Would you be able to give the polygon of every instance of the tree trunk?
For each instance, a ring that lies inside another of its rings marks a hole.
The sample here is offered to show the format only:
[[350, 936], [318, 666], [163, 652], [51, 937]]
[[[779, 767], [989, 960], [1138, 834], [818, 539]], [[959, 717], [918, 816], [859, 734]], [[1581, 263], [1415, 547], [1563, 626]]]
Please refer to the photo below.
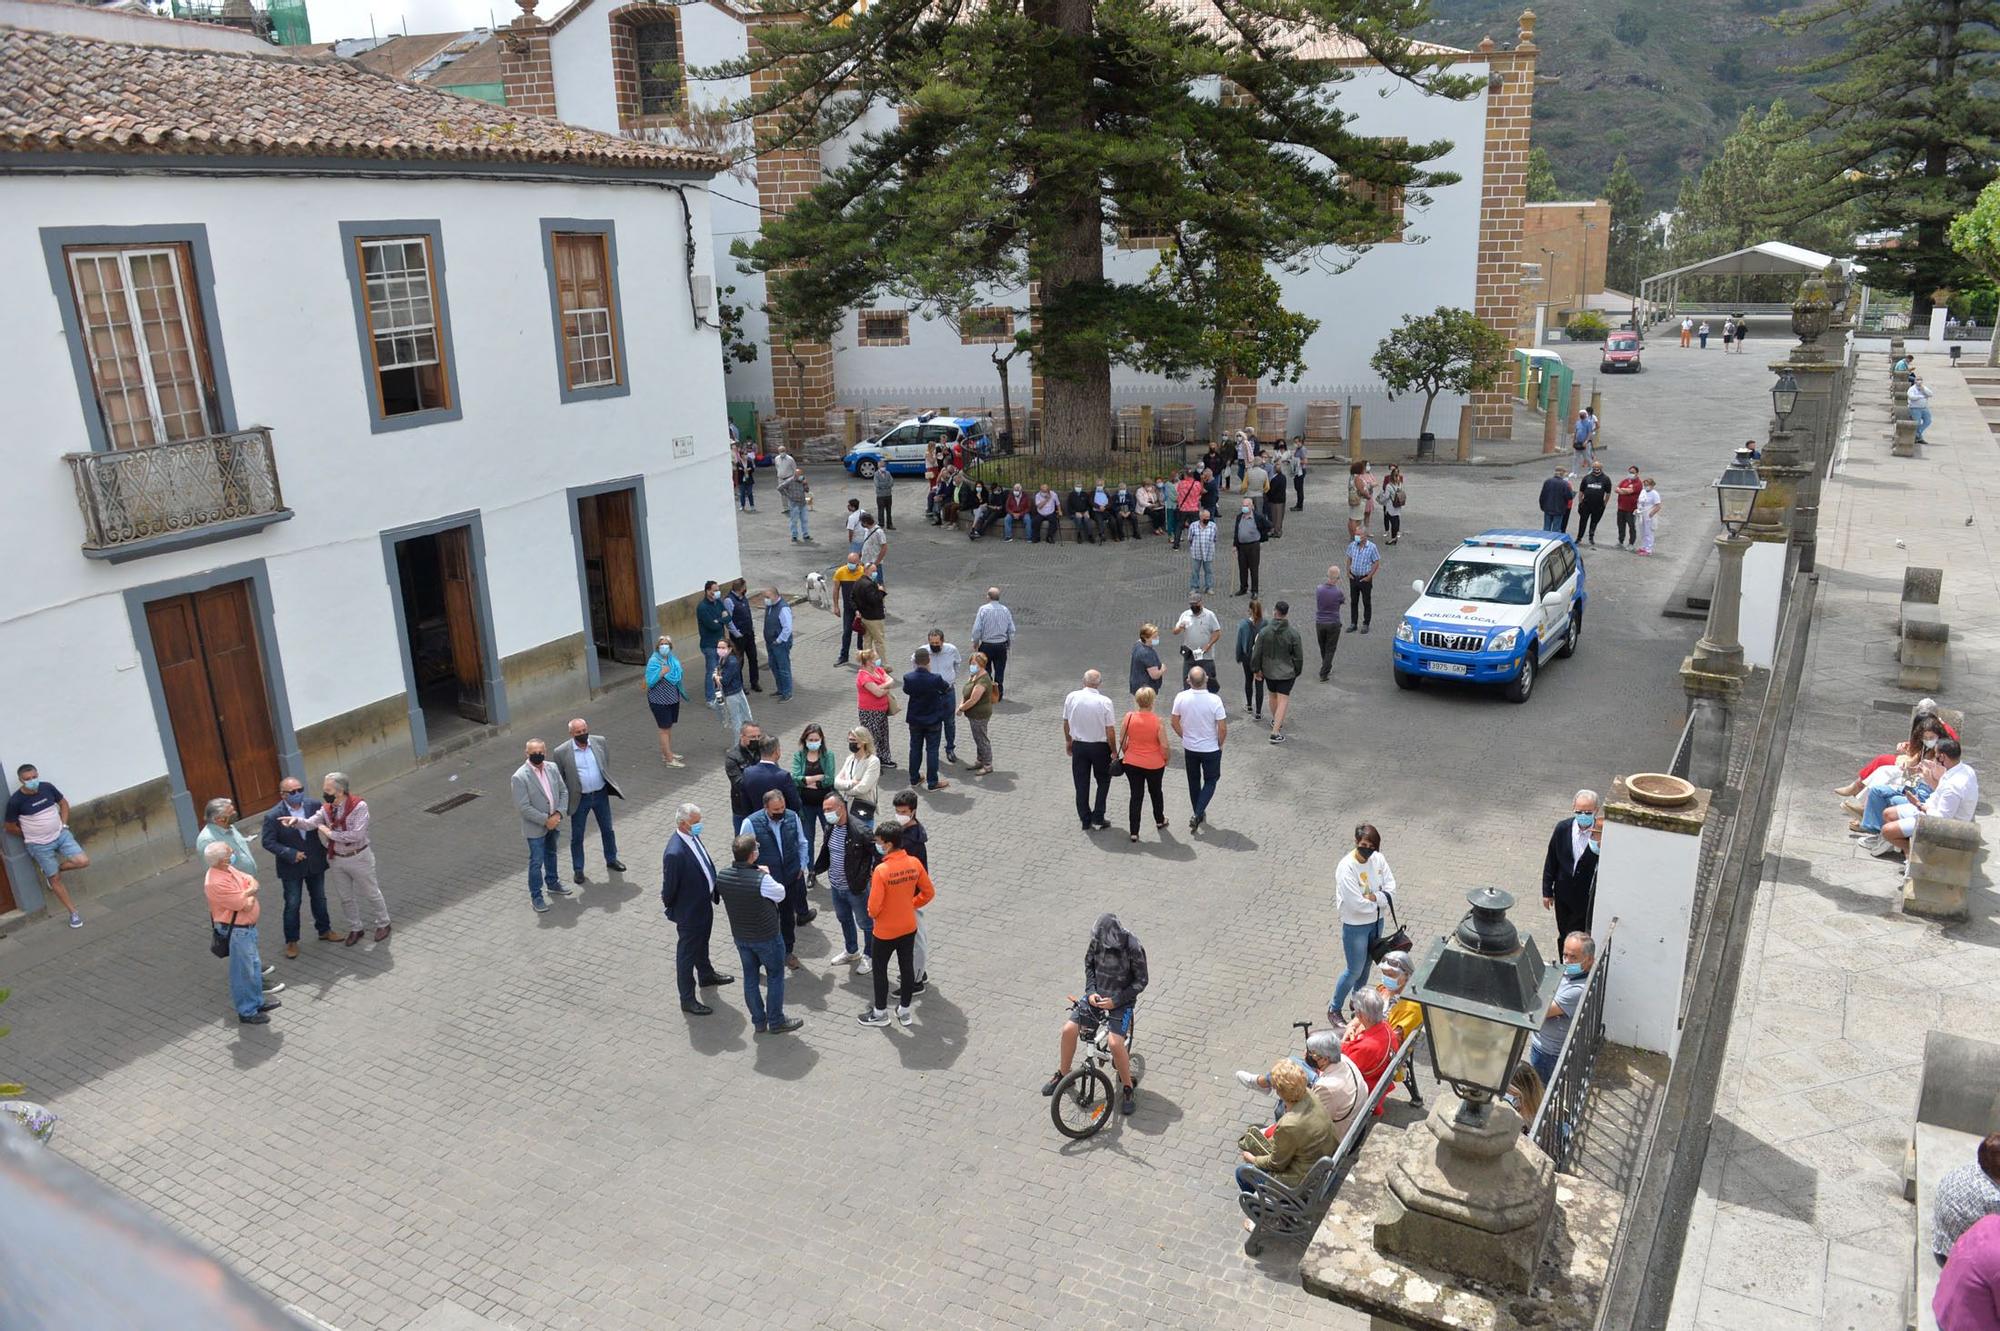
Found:
[[1438, 391], [1434, 390], [1427, 394], [1425, 405], [1420, 421], [1419, 438], [1428, 430], [1428, 423]]
[[[1109, 353], [1093, 332], [1092, 296], [1103, 283], [1103, 214], [1099, 180], [1090, 166], [1058, 161], [1038, 176], [1030, 195], [1031, 216], [1041, 219], [1037, 239], [1042, 328], [1035, 361], [1043, 377], [1042, 436], [1044, 453], [1058, 461], [1078, 464], [1108, 460], [1112, 442]], [[1081, 137], [1093, 134], [1092, 0], [1029, 0], [1023, 11], [1030, 21], [1055, 29], [1060, 36], [1037, 67], [1033, 113], [1039, 131]]]
[[1209, 441], [1219, 443], [1223, 436], [1223, 424], [1228, 382], [1230, 375], [1228, 367], [1217, 367], [1213, 383], [1212, 400], [1209, 421]]
[[[1005, 452], [1014, 452], [1022, 441], [1014, 437], [1011, 407], [1009, 372], [1011, 353], [1006, 356], [994, 354], [991, 358], [996, 367], [1002, 400], [1002, 429], [1007, 435]], [[995, 440], [997, 446], [1001, 441]]]
[[[1912, 266], [1912, 295], [1911, 333], [1922, 337], [1921, 329], [1927, 329], [1933, 305], [1932, 292], [1944, 286], [1953, 262], [1946, 235], [1949, 219], [1940, 217], [1920, 220], [1915, 227], [1917, 257]], [[1961, 24], [1961, 0], [1948, 0], [1938, 17], [1933, 90], [1940, 90], [1955, 76], [1956, 50]], [[1951, 144], [1934, 136], [1924, 150], [1923, 176], [1934, 183], [1930, 196], [1940, 197], [1949, 172]]]

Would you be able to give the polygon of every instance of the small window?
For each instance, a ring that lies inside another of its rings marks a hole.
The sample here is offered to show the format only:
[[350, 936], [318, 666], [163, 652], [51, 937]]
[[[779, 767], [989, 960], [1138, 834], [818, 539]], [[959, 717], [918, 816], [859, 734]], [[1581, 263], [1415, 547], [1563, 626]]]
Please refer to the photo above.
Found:
[[379, 413], [384, 419], [449, 408], [451, 401], [438, 318], [431, 243], [428, 236], [379, 237], [357, 240]]
[[616, 386], [622, 381], [613, 308], [613, 291], [606, 235], [591, 233], [555, 233], [552, 240], [565, 384], [570, 390]]
[[204, 437], [218, 432], [220, 416], [207, 338], [196, 293], [189, 245], [171, 244], [130, 248], [75, 246], [64, 250], [100, 419], [112, 448], [137, 448]]
[[1118, 248], [1123, 249], [1165, 249], [1176, 245], [1177, 235], [1173, 228], [1156, 223], [1120, 224], [1118, 230]]
[[962, 344], [987, 343], [1004, 343], [1013, 341], [1017, 313], [1009, 307], [984, 307], [966, 311], [960, 318], [960, 335]]
[[905, 310], [874, 310], [861, 312], [859, 316], [859, 345], [866, 347], [900, 346], [909, 344], [909, 312]]
[[639, 114], [646, 116], [673, 114], [681, 108], [683, 97], [680, 42], [677, 25], [671, 18], [631, 26], [631, 31], [638, 84]]

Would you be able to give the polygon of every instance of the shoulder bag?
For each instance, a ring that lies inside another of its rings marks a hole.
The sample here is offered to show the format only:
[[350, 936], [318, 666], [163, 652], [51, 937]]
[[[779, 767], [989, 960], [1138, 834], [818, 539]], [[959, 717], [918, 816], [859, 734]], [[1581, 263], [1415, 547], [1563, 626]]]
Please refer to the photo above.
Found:
[[211, 920], [211, 936], [209, 949], [213, 955], [219, 958], [227, 958], [230, 954], [231, 944], [237, 916], [240, 912], [233, 912], [227, 925], [217, 925]]
[[1385, 894], [1394, 928], [1393, 932], [1385, 937], [1379, 933], [1368, 944], [1368, 955], [1371, 962], [1379, 963], [1384, 956], [1397, 951], [1409, 952], [1413, 947], [1413, 940], [1397, 917], [1392, 896]]

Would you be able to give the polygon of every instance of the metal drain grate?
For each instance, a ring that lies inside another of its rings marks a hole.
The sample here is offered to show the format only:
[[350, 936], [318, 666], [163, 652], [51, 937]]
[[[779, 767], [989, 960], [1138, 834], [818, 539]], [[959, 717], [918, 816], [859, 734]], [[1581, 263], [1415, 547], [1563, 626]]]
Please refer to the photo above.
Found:
[[427, 807], [425, 812], [435, 815], [442, 815], [481, 797], [481, 792], [467, 791], [451, 797], [439, 803]]

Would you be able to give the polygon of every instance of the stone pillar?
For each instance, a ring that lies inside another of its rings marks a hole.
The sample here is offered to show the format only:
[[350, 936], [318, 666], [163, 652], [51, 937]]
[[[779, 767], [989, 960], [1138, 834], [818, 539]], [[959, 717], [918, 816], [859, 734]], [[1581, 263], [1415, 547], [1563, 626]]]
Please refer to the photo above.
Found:
[[535, 15], [537, 0], [516, 0], [523, 13], [501, 32], [500, 67], [507, 109], [552, 117], [558, 113], [549, 42], [549, 28]]
[[1947, 921], [1964, 920], [1968, 915], [1966, 897], [1983, 840], [1975, 822], [1922, 818], [1918, 835], [1910, 849], [1902, 906], [1906, 914]]
[[1687, 779], [1699, 787], [1715, 790], [1728, 782], [1733, 710], [1742, 693], [1743, 675], [1732, 672], [1710, 672], [1697, 665], [1694, 657], [1684, 658], [1680, 673], [1690, 706], [1691, 746]]
[[[801, 424], [803, 437], [822, 433], [835, 401], [833, 350], [830, 343], [795, 341], [787, 336], [776, 316], [769, 321], [769, 350], [776, 417]], [[768, 215], [785, 215], [822, 181], [822, 168], [818, 145], [810, 143], [768, 150], [755, 157], [755, 167], [759, 204]], [[775, 68], [753, 71], [750, 81], [752, 96], [767, 92], [778, 83], [782, 73]], [[754, 117], [752, 131], [759, 146], [772, 140], [778, 129], [777, 116]], [[798, 21], [796, 17], [772, 15], [762, 21], [773, 23]], [[767, 274], [767, 286], [784, 281], [780, 270]], [[760, 49], [754, 34], [749, 39], [754, 54]]]
[[1564, 428], [1570, 417], [1574, 395], [1574, 384], [1557, 382], [1544, 389], [1545, 405], [1542, 450], [1543, 455], [1553, 455], [1559, 452]]
[[1792, 539], [1799, 552], [1799, 570], [1812, 573], [1816, 566], [1816, 538], [1818, 499], [1821, 481], [1836, 442], [1839, 428], [1837, 391], [1840, 366], [1835, 363], [1794, 361], [1773, 366], [1774, 371], [1789, 368], [1798, 384], [1800, 396], [1790, 426], [1800, 441], [1799, 464], [1804, 470], [1793, 517]]
[[1459, 462], [1464, 463], [1470, 460], [1476, 410], [1469, 402], [1461, 407], [1458, 420], [1456, 457]]
[[1742, 573], [1744, 554], [1753, 542], [1742, 536], [1731, 536], [1725, 532], [1715, 538], [1717, 568], [1708, 612], [1706, 633], [1696, 642], [1692, 659], [1703, 672], [1744, 674], [1744, 652], [1739, 636], [1743, 584]]
[[1365, 457], [1362, 433], [1362, 407], [1358, 402], [1349, 405], [1347, 424], [1350, 461], [1360, 461]]
[[[1487, 37], [1463, 63], [1485, 65], [1488, 72], [1478, 247], [1473, 312], [1491, 327], [1518, 339], [1526, 176], [1538, 52], [1534, 39], [1535, 15], [1525, 11], [1521, 16], [1514, 50], [1502, 51]], [[1472, 395], [1476, 432], [1481, 439], [1512, 439], [1514, 416], [1509, 393], [1498, 387]]]
[[1931, 310], [1928, 334], [1929, 339], [1934, 345], [1932, 351], [1942, 351], [1945, 338], [1948, 307], [1936, 304]]
[[1461, 1102], [1451, 1090], [1441, 1087], [1423, 1128], [1409, 1132], [1407, 1149], [1388, 1175], [1388, 1197], [1375, 1219], [1374, 1246], [1383, 1254], [1519, 1292], [1531, 1289], [1554, 1217], [1555, 1189], [1553, 1163], [1524, 1135], [1521, 1116], [1504, 1100], [1495, 1102], [1483, 1122], [1469, 1123], [1457, 1117]]
[[1690, 803], [1670, 809], [1644, 805], [1632, 800], [1624, 777], [1618, 777], [1603, 807], [1604, 824], [1591, 931], [1612, 967], [1605, 993], [1605, 1036], [1610, 1042], [1673, 1056], [1677, 1053], [1680, 1007], [1690, 941], [1691, 918], [1698, 887], [1702, 836], [1710, 807], [1710, 791], [1697, 788]]

